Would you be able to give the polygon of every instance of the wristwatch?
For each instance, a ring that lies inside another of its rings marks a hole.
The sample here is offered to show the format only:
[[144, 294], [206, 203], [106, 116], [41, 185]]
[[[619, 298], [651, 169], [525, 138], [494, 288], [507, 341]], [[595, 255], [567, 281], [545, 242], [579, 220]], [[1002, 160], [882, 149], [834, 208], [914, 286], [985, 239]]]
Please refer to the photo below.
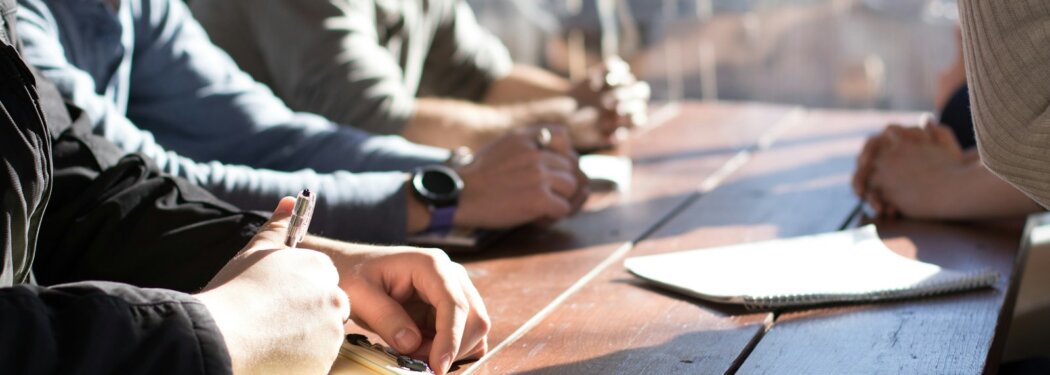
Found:
[[430, 224], [427, 229], [428, 232], [441, 229], [451, 229], [458, 202], [459, 195], [465, 185], [456, 171], [451, 168], [441, 165], [432, 165], [418, 168], [414, 171], [412, 179], [412, 186], [417, 197], [426, 203], [431, 214]]

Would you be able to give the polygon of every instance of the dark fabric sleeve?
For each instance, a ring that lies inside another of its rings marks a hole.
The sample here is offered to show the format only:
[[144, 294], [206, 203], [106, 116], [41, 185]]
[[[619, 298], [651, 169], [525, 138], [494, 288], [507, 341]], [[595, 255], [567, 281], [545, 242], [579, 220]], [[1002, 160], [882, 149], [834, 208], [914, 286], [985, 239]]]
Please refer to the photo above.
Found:
[[4, 322], [0, 334], [0, 373], [11, 374], [229, 374], [231, 366], [223, 339], [204, 305], [188, 295], [167, 290], [143, 289], [117, 283], [91, 282], [64, 285], [48, 288], [24, 285], [0, 289], [0, 322]]
[[[50, 185], [51, 161], [49, 157], [50, 144], [46, 128], [34, 104], [31, 90], [32, 76], [20, 65], [17, 53], [13, 47], [3, 42], [0, 46], [0, 252], [0, 287], [29, 282], [40, 221], [45, 211]], [[6, 4], [0, 3], [0, 10]]]
[[[67, 110], [55, 89], [46, 82], [39, 87], [43, 108], [52, 126], [53, 141], [54, 185], [49, 208], [40, 233], [34, 271], [39, 282], [48, 285], [88, 280], [104, 280], [188, 292], [198, 291], [246, 244], [266, 218], [258, 214], [239, 210], [183, 179], [161, 173], [149, 158], [135, 154], [126, 156], [110, 142], [90, 132], [90, 121], [75, 110]], [[61, 115], [71, 112], [76, 118], [75, 122]]]
[[[62, 217], [51, 213], [69, 209], [64, 204], [91, 207], [86, 201], [103, 202], [102, 196], [83, 195], [94, 190], [88, 180], [80, 179], [83, 185], [65, 186], [59, 189], [65, 196], [57, 202], [48, 199], [53, 186], [50, 142], [52, 135], [72, 130], [65, 107], [48, 91], [46, 82], [36, 79], [23, 63], [14, 48], [5, 40], [0, 45], [0, 191], [3, 195], [0, 213], [0, 244], [4, 253], [0, 263], [0, 374], [229, 374], [231, 362], [220, 331], [203, 305], [188, 295], [174, 291], [142, 289], [123, 284], [96, 282], [61, 285], [48, 288], [33, 285], [31, 268], [55, 272], [33, 261], [33, 255], [42, 250], [36, 237], [43, 218]], [[110, 222], [82, 228], [51, 224], [52, 231], [41, 230], [39, 235], [52, 243], [67, 243], [70, 247], [64, 253], [75, 256], [81, 246], [95, 246], [95, 252], [85, 252], [98, 261], [121, 254], [101, 252], [99, 247], [109, 245], [120, 249], [120, 243], [94, 240], [85, 231], [99, 229], [93, 237], [106, 238], [106, 229], [133, 229], [119, 226], [119, 215], [99, 215]], [[184, 243], [189, 251], [213, 251], [217, 254], [228, 253], [252, 228], [245, 224], [242, 230], [219, 237], [218, 242], [228, 242], [228, 247], [205, 246], [210, 242]], [[79, 169], [75, 176], [99, 175], [100, 165], [64, 159], [62, 170]], [[169, 215], [159, 218], [168, 220], [140, 237], [158, 232], [177, 231], [193, 217], [174, 218]], [[201, 226], [231, 216], [250, 223], [259, 222], [248, 215], [217, 208], [223, 215], [199, 216]], [[147, 181], [138, 189], [131, 188], [138, 180], [111, 178], [107, 182], [125, 189], [103, 190], [111, 194], [140, 190], [152, 185]], [[170, 272], [139, 278], [175, 284], [188, 278], [173, 278]], [[7, 25], [14, 4], [10, 1], [0, 0], [0, 14]], [[52, 258], [50, 263], [68, 266], [71, 272], [89, 273], [69, 261], [57, 262]], [[55, 241], [68, 234], [75, 235], [85, 243]], [[95, 210], [135, 210], [130, 206], [106, 206]], [[180, 195], [157, 189], [157, 194], [178, 201]], [[143, 266], [140, 272], [151, 272], [164, 266]], [[194, 278], [211, 277], [204, 267]], [[131, 166], [125, 166], [114, 175], [136, 170]], [[158, 202], [158, 207], [166, 207], [167, 202]], [[104, 266], [108, 271], [121, 268]], [[56, 251], [44, 252], [53, 257]]]
[[976, 146], [976, 141], [973, 123], [972, 113], [970, 109], [969, 94], [968, 86], [964, 85], [955, 91], [942, 111], [940, 115], [941, 122], [951, 128], [958, 142], [963, 149], [970, 149]]

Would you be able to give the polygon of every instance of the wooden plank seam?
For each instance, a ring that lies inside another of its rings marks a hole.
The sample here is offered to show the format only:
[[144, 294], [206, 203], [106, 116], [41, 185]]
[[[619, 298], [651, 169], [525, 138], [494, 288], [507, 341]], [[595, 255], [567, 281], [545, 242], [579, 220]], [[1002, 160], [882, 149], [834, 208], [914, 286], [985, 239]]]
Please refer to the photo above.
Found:
[[[742, 168], [757, 153], [769, 149], [778, 137], [803, 118], [807, 111], [797, 106], [786, 117], [767, 131], [752, 145], [741, 150], [701, 183], [697, 190], [691, 194], [679, 205], [651, 225], [636, 238], [625, 243], [604, 260], [571, 285], [501, 342], [490, 350], [484, 357], [473, 363], [461, 374], [472, 375], [497, 354], [514, 343], [537, 326], [566, 301], [603, 272], [614, 264], [619, 264], [633, 248], [635, 244], [645, 239], [683, 211], [696, 201], [715, 189], [735, 172]], [[767, 317], [764, 329], [747, 346], [753, 348], [763, 333], [772, 327], [773, 323], [772, 317]], [[741, 363], [746, 359], [746, 354], [737, 360]], [[677, 112], [677, 105], [674, 106], [668, 112]], [[649, 128], [660, 125], [656, 123]], [[666, 108], [675, 104], [669, 104]]]

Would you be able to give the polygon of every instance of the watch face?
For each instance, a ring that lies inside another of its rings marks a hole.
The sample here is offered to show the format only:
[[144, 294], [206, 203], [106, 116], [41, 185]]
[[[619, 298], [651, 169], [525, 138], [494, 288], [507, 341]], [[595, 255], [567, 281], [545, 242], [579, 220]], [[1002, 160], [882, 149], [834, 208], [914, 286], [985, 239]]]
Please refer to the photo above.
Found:
[[413, 184], [418, 194], [435, 205], [444, 205], [454, 203], [463, 187], [463, 182], [459, 177], [452, 169], [441, 166], [430, 166], [418, 170], [413, 180]]

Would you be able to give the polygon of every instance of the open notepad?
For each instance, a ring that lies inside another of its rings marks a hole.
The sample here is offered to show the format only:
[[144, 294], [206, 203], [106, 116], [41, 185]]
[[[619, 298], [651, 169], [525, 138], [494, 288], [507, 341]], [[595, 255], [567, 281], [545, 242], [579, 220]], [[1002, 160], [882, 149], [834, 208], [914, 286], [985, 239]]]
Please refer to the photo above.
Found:
[[895, 253], [883, 244], [873, 224], [856, 229], [804, 237], [625, 259], [625, 266], [632, 274], [666, 288], [705, 300], [723, 303], [742, 304], [753, 309], [769, 309], [830, 303], [858, 302], [919, 297], [991, 286], [999, 275], [991, 271], [961, 272], [943, 269], [938, 266], [906, 258]]
[[603, 155], [597, 154], [581, 155], [579, 161], [579, 166], [582, 172], [588, 177], [590, 188], [594, 191], [613, 191], [626, 192], [630, 191], [631, 185], [633, 164], [631, 159], [623, 156]]

